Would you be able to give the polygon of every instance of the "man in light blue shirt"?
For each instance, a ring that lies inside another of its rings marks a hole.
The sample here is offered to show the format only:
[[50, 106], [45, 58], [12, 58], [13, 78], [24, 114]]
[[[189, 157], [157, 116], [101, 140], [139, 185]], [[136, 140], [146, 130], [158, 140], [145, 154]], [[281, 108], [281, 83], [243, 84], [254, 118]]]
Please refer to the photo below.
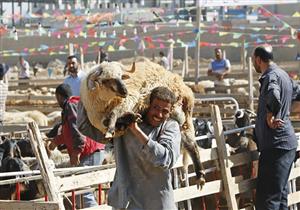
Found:
[[229, 86], [229, 82], [228, 79], [224, 79], [225, 75], [229, 74], [231, 70], [231, 65], [229, 60], [224, 58], [223, 57], [222, 49], [218, 48], [216, 48], [215, 51], [215, 60], [212, 61], [209, 65], [207, 74], [209, 75], [207, 76], [214, 76], [218, 79], [214, 82], [215, 84], [216, 92], [219, 93], [230, 93], [228, 92], [230, 91], [223, 87], [225, 86]]
[[71, 88], [74, 97], [75, 96], [80, 96], [80, 86], [82, 78], [86, 76], [86, 73], [80, 69], [80, 65], [79, 65], [77, 57], [74, 55], [70, 55], [67, 59], [67, 70], [69, 75], [66, 77], [63, 83], [66, 84], [68, 84]]

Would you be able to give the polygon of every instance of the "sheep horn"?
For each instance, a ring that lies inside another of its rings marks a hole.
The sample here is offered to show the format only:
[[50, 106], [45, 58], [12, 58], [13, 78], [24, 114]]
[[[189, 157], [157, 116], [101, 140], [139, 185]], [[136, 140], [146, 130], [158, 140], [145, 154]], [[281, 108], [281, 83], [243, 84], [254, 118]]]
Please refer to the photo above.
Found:
[[135, 67], [136, 68], [135, 62], [133, 62], [132, 67], [129, 71], [128, 69], [127, 72], [132, 73], [136, 72], [135, 71]]

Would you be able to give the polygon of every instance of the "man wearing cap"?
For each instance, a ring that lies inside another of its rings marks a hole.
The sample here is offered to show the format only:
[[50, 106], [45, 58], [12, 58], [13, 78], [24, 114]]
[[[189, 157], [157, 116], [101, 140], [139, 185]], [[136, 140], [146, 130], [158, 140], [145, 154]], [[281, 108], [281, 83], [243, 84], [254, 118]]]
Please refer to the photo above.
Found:
[[5, 107], [5, 103], [7, 98], [8, 90], [8, 81], [6, 75], [9, 69], [9, 66], [5, 64], [0, 64], [0, 123], [2, 128], [2, 124], [4, 119]]
[[288, 74], [273, 62], [273, 54], [271, 46], [259, 46], [254, 49], [252, 57], [254, 67], [257, 73], [262, 74], [259, 80], [261, 85], [254, 136], [260, 154], [258, 172], [256, 194], [256, 210], [287, 210], [288, 180], [292, 166], [296, 154], [297, 142], [293, 127], [289, 118], [292, 100], [300, 100], [300, 86], [295, 83], [288, 75]]

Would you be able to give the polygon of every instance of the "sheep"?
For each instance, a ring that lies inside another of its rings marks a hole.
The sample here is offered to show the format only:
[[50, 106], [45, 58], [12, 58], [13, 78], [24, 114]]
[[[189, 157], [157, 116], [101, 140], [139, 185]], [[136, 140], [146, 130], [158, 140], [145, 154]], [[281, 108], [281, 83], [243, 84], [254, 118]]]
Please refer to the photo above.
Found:
[[187, 159], [186, 152], [188, 152], [192, 159], [196, 173], [198, 186], [203, 186], [205, 182], [198, 148], [195, 140], [194, 129], [192, 119], [192, 114], [194, 103], [194, 95], [190, 88], [184, 84], [182, 78], [178, 75], [166, 70], [159, 65], [146, 59], [142, 62], [137, 62], [130, 71], [125, 72], [125, 67], [121, 64], [116, 62], [104, 63], [93, 67], [81, 84], [81, 101], [87, 112], [87, 116], [92, 125], [104, 133], [106, 138], [123, 135], [124, 131], [116, 129], [117, 120], [123, 115], [128, 112], [141, 113], [149, 106], [149, 96], [152, 89], [158, 86], [165, 86], [174, 92], [178, 100], [175, 105], [174, 111], [171, 116], [178, 121], [182, 129], [182, 141], [184, 148], [184, 164], [187, 168]]
[[48, 126], [48, 118], [44, 114], [39, 111], [35, 110], [31, 111], [19, 112], [18, 111], [14, 112], [5, 112], [3, 122], [6, 124], [11, 124], [26, 123], [34, 121], [40, 126]]

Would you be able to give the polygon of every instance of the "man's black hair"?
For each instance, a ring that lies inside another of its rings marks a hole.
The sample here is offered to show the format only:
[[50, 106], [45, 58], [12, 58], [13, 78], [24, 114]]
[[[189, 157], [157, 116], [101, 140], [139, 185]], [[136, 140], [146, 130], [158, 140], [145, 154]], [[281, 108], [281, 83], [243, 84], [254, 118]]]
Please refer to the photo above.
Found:
[[68, 98], [72, 96], [72, 92], [71, 87], [67, 84], [60, 84], [56, 89], [55, 94], [58, 94], [64, 97], [64, 98]]
[[258, 46], [260, 47], [256, 47], [254, 51], [254, 56], [256, 57], [260, 57], [263, 62], [268, 62], [273, 60], [273, 55], [272, 48], [267, 46]]
[[77, 61], [78, 59], [76, 55], [71, 55], [67, 57], [68, 61], [70, 59], [76, 58]]
[[4, 76], [8, 71], [9, 70], [9, 66], [8, 65], [4, 63], [0, 63], [0, 80], [3, 80]]
[[166, 87], [160, 86], [155, 88], [151, 91], [150, 98], [150, 103], [156, 98], [160, 100], [162, 100], [172, 104], [173, 105], [174, 105], [176, 101], [176, 97], [174, 93], [169, 89]]
[[164, 52], [160, 51], [159, 54], [159, 55], [163, 57], [164, 56]]

